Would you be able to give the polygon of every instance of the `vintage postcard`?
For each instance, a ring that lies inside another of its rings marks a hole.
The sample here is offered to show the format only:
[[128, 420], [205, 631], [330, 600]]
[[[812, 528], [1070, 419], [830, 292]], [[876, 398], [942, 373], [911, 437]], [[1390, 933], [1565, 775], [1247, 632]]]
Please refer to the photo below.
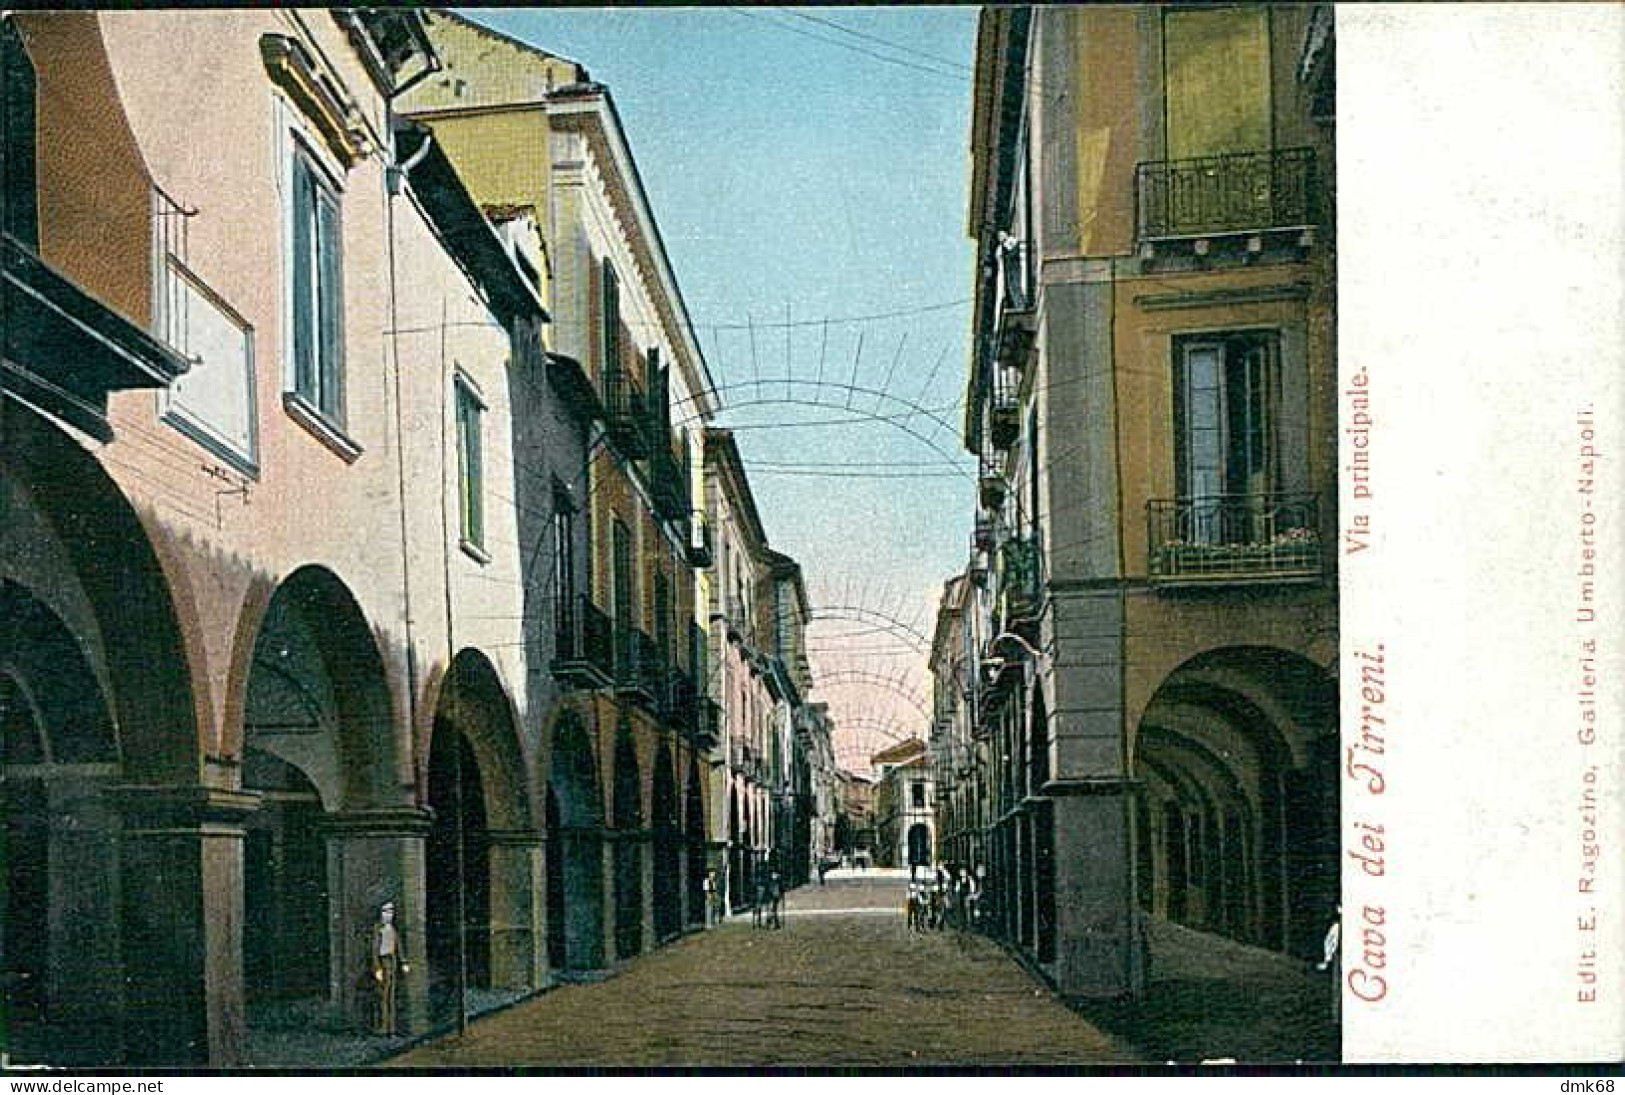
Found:
[[1602, 6], [1245, 4], [0, 10], [0, 1062], [7, 1071], [877, 1070], [1618, 1061], [1625, 1057], [1621, 541], [1625, 8]]

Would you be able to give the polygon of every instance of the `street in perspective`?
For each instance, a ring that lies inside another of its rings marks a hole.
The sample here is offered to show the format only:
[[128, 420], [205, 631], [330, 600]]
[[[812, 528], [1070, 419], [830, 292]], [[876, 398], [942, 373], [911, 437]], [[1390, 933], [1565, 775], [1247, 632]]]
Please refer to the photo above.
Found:
[[1335, 30], [1331, 4], [815, 8], [0, 10], [0, 1066], [159, 1069], [971, 1068], [1337, 1061], [1340, 1057]]

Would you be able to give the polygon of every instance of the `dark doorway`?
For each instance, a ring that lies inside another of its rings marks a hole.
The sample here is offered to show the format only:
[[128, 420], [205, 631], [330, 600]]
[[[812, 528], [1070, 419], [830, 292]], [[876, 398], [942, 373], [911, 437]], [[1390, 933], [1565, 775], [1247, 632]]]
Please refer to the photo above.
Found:
[[692, 926], [703, 926], [706, 914], [705, 905], [706, 849], [707, 835], [704, 803], [697, 763], [690, 757], [685, 796], [684, 826], [687, 845], [686, 905], [687, 921]]
[[550, 787], [546, 792], [545, 847], [546, 873], [546, 914], [548, 966], [553, 969], [563, 969], [566, 960], [564, 844], [558, 799]]
[[327, 856], [320, 825], [324, 810], [315, 788], [299, 769], [255, 748], [247, 751], [244, 783], [262, 794], [261, 808], [249, 817], [245, 827], [244, 880], [245, 893], [244, 958], [245, 995], [250, 1004], [322, 997], [327, 994], [329, 969]]
[[681, 853], [681, 836], [677, 790], [669, 751], [662, 745], [656, 752], [653, 791], [654, 892], [654, 916], [656, 937], [663, 941], [679, 933], [682, 922]]
[[924, 823], [916, 823], [910, 827], [907, 834], [908, 862], [910, 868], [930, 865], [932, 861], [930, 831]]
[[[433, 819], [426, 847], [425, 942], [429, 968], [431, 1007], [437, 1014], [456, 1006], [460, 963], [466, 963], [466, 987], [483, 989], [491, 985], [490, 938], [490, 844], [484, 792], [476, 757], [466, 737], [443, 719], [437, 717], [431, 742], [428, 790]], [[462, 926], [462, 951], [459, 955], [459, 920]]]
[[630, 726], [623, 722], [617, 732], [612, 820], [616, 830], [613, 854], [616, 957], [623, 959], [640, 954], [643, 946], [644, 871], [643, 866], [645, 836], [642, 830], [641, 780]]

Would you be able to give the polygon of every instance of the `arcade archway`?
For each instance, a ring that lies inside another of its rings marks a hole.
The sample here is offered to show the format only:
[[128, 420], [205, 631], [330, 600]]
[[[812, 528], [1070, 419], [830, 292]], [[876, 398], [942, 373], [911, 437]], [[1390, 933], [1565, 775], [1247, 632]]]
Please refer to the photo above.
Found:
[[656, 749], [653, 784], [652, 813], [654, 863], [654, 923], [656, 938], [663, 941], [679, 933], [682, 924], [681, 854], [682, 838], [677, 788], [669, 749], [662, 743]]
[[1135, 875], [1142, 908], [1188, 926], [1306, 957], [1313, 955], [1338, 903], [1338, 800], [1335, 685], [1326, 672], [1300, 656], [1272, 649], [1242, 648], [1211, 652], [1187, 662], [1168, 676], [1146, 707], [1134, 739], [1134, 772], [1141, 791], [1134, 812], [1137, 829]]
[[561, 711], [555, 723], [547, 798], [546, 839], [549, 962], [555, 969], [574, 974], [601, 969], [606, 961], [603, 925], [603, 813], [595, 758], [587, 730], [576, 711]]

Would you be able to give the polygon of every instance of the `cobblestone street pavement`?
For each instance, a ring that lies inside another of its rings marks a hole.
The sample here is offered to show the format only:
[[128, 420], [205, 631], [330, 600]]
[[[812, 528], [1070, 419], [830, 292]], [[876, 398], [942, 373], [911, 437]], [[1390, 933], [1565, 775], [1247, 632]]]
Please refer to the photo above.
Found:
[[805, 887], [789, 896], [783, 930], [758, 930], [739, 917], [633, 962], [623, 973], [599, 984], [565, 986], [473, 1025], [466, 1036], [429, 1043], [389, 1063], [416, 1067], [773, 1066], [1073, 1065], [1136, 1060], [1134, 1053], [1057, 1002], [995, 945], [982, 938], [951, 932], [910, 935], [901, 912], [903, 887], [900, 879], [868, 877]]

